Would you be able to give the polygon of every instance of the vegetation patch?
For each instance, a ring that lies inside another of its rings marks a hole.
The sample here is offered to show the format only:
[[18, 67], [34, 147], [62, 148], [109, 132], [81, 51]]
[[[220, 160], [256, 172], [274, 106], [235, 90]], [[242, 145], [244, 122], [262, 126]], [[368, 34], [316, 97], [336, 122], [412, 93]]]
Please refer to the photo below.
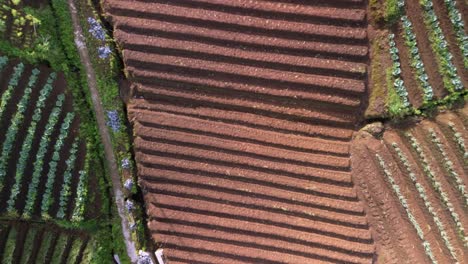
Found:
[[[22, 218], [29, 221], [54, 223], [66, 229], [75, 230], [99, 237], [89, 252], [91, 263], [107, 263], [112, 257], [113, 252], [117, 252], [125, 262], [125, 250], [116, 244], [122, 243], [121, 233], [113, 232], [114, 216], [119, 217], [112, 208], [112, 201], [109, 197], [109, 186], [102, 157], [104, 156], [91, 106], [91, 99], [87, 88], [86, 77], [74, 41], [74, 34], [70, 15], [66, 1], [52, 0], [35, 8], [25, 6], [24, 1], [8, 1], [0, 6], [1, 15], [0, 33], [7, 37], [0, 39], [0, 78], [9, 81], [5, 91], [0, 90], [0, 128], [10, 133], [0, 136], [0, 186], [3, 190], [0, 200], [4, 206], [0, 206], [1, 218], [5, 220]], [[59, 245], [60, 249], [73, 248], [76, 241], [67, 236]], [[46, 262], [50, 254], [44, 251], [50, 248], [45, 244], [35, 258]], [[42, 244], [55, 243], [55, 236], [43, 234]], [[26, 22], [15, 28], [13, 17], [25, 17]], [[64, 257], [63, 252], [54, 251], [57, 257], [54, 261], [60, 262]], [[26, 39], [14, 34], [15, 30], [33, 38]], [[22, 10], [18, 14], [11, 10]]]

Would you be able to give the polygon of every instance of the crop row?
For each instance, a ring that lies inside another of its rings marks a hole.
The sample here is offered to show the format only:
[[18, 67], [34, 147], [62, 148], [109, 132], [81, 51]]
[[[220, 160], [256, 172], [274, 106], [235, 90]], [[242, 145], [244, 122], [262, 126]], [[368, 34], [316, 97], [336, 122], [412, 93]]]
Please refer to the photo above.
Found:
[[[80, 261], [80, 254], [84, 242], [83, 238], [64, 232], [55, 230], [41, 224], [33, 224], [27, 225], [22, 224], [18, 225], [10, 225], [9, 229], [3, 238], [4, 246], [0, 251], [0, 263], [5, 264], [11, 264], [15, 263], [19, 264], [42, 263], [89, 263]], [[7, 229], [7, 225], [1, 227]]]
[[37, 242], [36, 237], [38, 233], [38, 229], [34, 227], [30, 227], [28, 231], [26, 236], [25, 241], [23, 244], [23, 248], [20, 263], [32, 263], [35, 261], [32, 259], [30, 259], [33, 252], [34, 244], [38, 243]]
[[36, 131], [38, 123], [42, 116], [42, 112], [45, 106], [45, 102], [53, 89], [52, 83], [53, 83], [56, 77], [56, 73], [51, 73], [48, 78], [44, 86], [39, 93], [39, 97], [36, 103], [32, 120], [27, 130], [27, 134], [20, 150], [19, 159], [16, 164], [15, 182], [11, 190], [10, 197], [7, 203], [8, 205], [7, 210], [9, 213], [13, 213], [15, 209], [14, 210], [15, 203], [20, 191], [22, 182], [27, 164], [29, 158], [32, 145]]
[[47, 179], [45, 189], [42, 200], [41, 206], [41, 210], [43, 218], [50, 218], [48, 211], [52, 203], [52, 191], [55, 180], [57, 176], [57, 168], [58, 164], [61, 160], [60, 153], [67, 137], [68, 137], [68, 133], [71, 125], [75, 116], [73, 112], [69, 112], [65, 117], [61, 125], [59, 135], [54, 145], [54, 149], [52, 159], [49, 163], [49, 171], [47, 175]]
[[415, 173], [413, 172], [409, 162], [406, 156], [395, 141], [394, 143], [393, 141], [392, 146], [395, 150], [401, 162], [404, 166], [412, 182], [415, 186], [421, 199], [422, 199], [427, 210], [432, 216], [434, 221], [445, 244], [451, 255], [454, 259], [458, 259], [456, 255], [455, 250], [451, 244], [447, 233], [443, 224], [436, 211], [429, 200], [425, 188], [419, 183]]
[[9, 58], [5, 56], [0, 56], [0, 70], [1, 72], [8, 63], [9, 59]]
[[406, 15], [401, 17], [404, 34], [405, 44], [409, 50], [409, 56], [411, 60], [410, 65], [415, 71], [416, 78], [424, 93], [424, 101], [427, 102], [433, 99], [433, 90], [431, 86], [428, 81], [428, 76], [425, 70], [425, 68], [421, 58], [419, 50], [417, 46], [416, 36], [413, 31], [412, 24]]
[[468, 69], [468, 38], [466, 35], [462, 15], [456, 6], [456, 0], [444, 0], [445, 4], [447, 8], [449, 17], [453, 27], [458, 43], [463, 55], [464, 67]]
[[49, 146], [50, 140], [51, 135], [55, 127], [59, 120], [60, 113], [62, 112], [62, 108], [65, 98], [63, 94], [59, 95], [55, 106], [52, 111], [50, 115], [44, 132], [41, 138], [38, 151], [37, 151], [33, 169], [32, 178], [28, 188], [28, 191], [26, 203], [23, 215], [26, 219], [30, 217], [37, 197], [37, 190], [44, 165], [44, 157], [46, 153]]
[[46, 263], [47, 253], [48, 253], [53, 241], [54, 237], [54, 233], [50, 232], [44, 232], [44, 234], [42, 238], [40, 248], [38, 252], [38, 254], [36, 258], [36, 263]]
[[87, 186], [88, 180], [89, 162], [86, 158], [84, 169], [79, 171], [79, 180], [78, 185], [76, 190], [75, 205], [74, 212], [73, 210], [72, 217], [72, 221], [78, 222], [83, 220], [88, 191]]
[[6, 110], [6, 107], [8, 103], [11, 98], [13, 90], [17, 87], [21, 76], [23, 74], [25, 67], [23, 63], [19, 63], [14, 67], [14, 71], [9, 81], [8, 86], [4, 93], [2, 95], [0, 101], [0, 121], [2, 120], [4, 111]]
[[457, 189], [464, 198], [465, 202], [468, 206], [468, 194], [466, 191], [466, 187], [463, 181], [456, 171], [454, 170], [453, 163], [449, 158], [440, 139], [434, 130], [434, 129], [430, 128], [429, 131], [431, 137], [431, 141], [435, 144], [438, 150], [441, 154], [443, 158], [444, 166], [450, 176], [451, 177], [452, 177], [456, 184]]
[[34, 69], [29, 79], [29, 81], [22, 97], [17, 105], [17, 110], [12, 119], [7, 131], [2, 148], [0, 156], [0, 192], [3, 188], [3, 180], [7, 173], [7, 167], [13, 147], [15, 141], [18, 134], [19, 129], [23, 122], [24, 118], [24, 114], [27, 108], [32, 91], [37, 81], [40, 72], [38, 69]]
[[6, 239], [6, 243], [5, 247], [3, 251], [3, 257], [1, 263], [7, 264], [11, 264], [14, 263], [15, 259], [14, 258], [14, 254], [16, 243], [18, 236], [18, 231], [15, 227], [11, 227], [11, 228]]
[[62, 219], [64, 218], [68, 201], [71, 194], [71, 185], [72, 173], [75, 167], [76, 155], [78, 151], [78, 138], [77, 138], [70, 149], [69, 157], [66, 161], [66, 169], [63, 175], [63, 182], [62, 187], [60, 192], [59, 203], [59, 209], [57, 213], [57, 218]]
[[[83, 244], [83, 241], [80, 239], [75, 239], [72, 244], [69, 252], [68, 259], [67, 263], [76, 263], [77, 258], [79, 257], [81, 248]], [[81, 263], [85, 263], [87, 262], [83, 262]]]
[[398, 48], [396, 47], [395, 36], [394, 34], [390, 34], [389, 37], [390, 52], [393, 63], [392, 68], [392, 74], [395, 80], [394, 81], [394, 87], [397, 93], [401, 99], [404, 107], [406, 108], [410, 107], [410, 103], [408, 97], [408, 93], [403, 80], [401, 77], [401, 66]]
[[68, 236], [64, 234], [60, 234], [56, 242], [52, 257], [50, 264], [60, 264], [63, 257], [63, 255], [65, 251], [68, 239]]
[[465, 161], [465, 163], [468, 159], [468, 152], [465, 143], [465, 141], [462, 134], [458, 131], [453, 122], [449, 122], [448, 124], [450, 128], [454, 134], [454, 138], [458, 146], [458, 147], [462, 154]]
[[404, 195], [401, 193], [400, 188], [393, 177], [392, 173], [390, 171], [387, 167], [383, 158], [378, 154], [376, 154], [379, 164], [391, 186], [400, 203], [405, 210], [407, 214], [408, 218], [413, 226], [416, 230], [418, 236], [423, 242], [422, 244], [424, 248], [426, 255], [430, 258], [432, 263], [435, 264], [438, 263], [433, 254], [430, 243], [425, 239], [424, 233], [420, 225], [417, 221], [410, 209], [407, 201]]
[[460, 78], [457, 74], [456, 66], [452, 62], [453, 56], [450, 52], [448, 48], [448, 43], [445, 38], [444, 34], [442, 30], [437, 16], [433, 8], [433, 4], [431, 0], [419, 0], [423, 10], [424, 22], [428, 30], [429, 38], [433, 50], [436, 56], [439, 66], [439, 70], [443, 78], [444, 86], [451, 92], [458, 91], [463, 89], [463, 85]]
[[443, 189], [441, 183], [437, 179], [435, 174], [430, 166], [425, 154], [422, 149], [419, 143], [413, 135], [409, 133], [406, 133], [406, 136], [409, 140], [413, 149], [416, 151], [423, 167], [423, 170], [427, 177], [429, 178], [434, 189], [440, 196], [445, 207], [449, 210], [451, 218], [453, 219], [455, 223], [460, 237], [465, 245], [467, 244], [465, 232], [463, 225], [460, 220], [459, 215], [456, 213], [452, 203], [451, 203], [447, 194]]
[[40, 20], [36, 17], [30, 12], [25, 12], [24, 7], [20, 0], [16, 0], [12, 1], [2, 1], [3, 4], [0, 7], [0, 16], [3, 18], [0, 21], [0, 33], [4, 33], [9, 30], [9, 35], [2, 37], [9, 39], [14, 45], [18, 45], [21, 47], [29, 47], [33, 44], [36, 33], [31, 31], [36, 28], [40, 24]]

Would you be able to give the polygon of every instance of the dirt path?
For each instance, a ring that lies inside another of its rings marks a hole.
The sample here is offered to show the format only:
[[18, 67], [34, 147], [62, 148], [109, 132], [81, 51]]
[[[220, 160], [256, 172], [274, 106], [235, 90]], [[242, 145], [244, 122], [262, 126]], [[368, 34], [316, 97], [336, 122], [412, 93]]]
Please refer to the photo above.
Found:
[[136, 263], [138, 257], [137, 256], [135, 245], [131, 238], [131, 234], [128, 221], [125, 215], [124, 198], [116, 161], [113, 151], [110, 135], [106, 125], [104, 112], [97, 88], [97, 83], [95, 74], [89, 57], [88, 52], [79, 22], [77, 12], [73, 0], [68, 0], [69, 8], [71, 13], [75, 35], [75, 42], [78, 49], [82, 64], [85, 66], [88, 84], [92, 97], [93, 107], [96, 117], [100, 134], [104, 147], [105, 154], [112, 182], [112, 187], [116, 204], [121, 221], [122, 229], [128, 255], [132, 262], [132, 263]]

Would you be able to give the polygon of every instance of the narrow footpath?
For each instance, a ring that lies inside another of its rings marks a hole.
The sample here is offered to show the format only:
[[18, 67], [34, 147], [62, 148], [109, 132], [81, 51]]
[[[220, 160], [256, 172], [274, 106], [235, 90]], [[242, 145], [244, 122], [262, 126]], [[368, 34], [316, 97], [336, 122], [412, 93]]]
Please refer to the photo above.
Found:
[[103, 109], [97, 88], [97, 83], [95, 73], [90, 60], [79, 20], [76, 8], [74, 4], [73, 0], [68, 0], [69, 8], [71, 13], [75, 37], [75, 43], [78, 49], [81, 61], [85, 68], [87, 76], [87, 81], [91, 94], [93, 106], [97, 121], [100, 135], [104, 146], [105, 156], [107, 162], [112, 183], [112, 187], [116, 204], [121, 221], [122, 230], [125, 241], [127, 253], [133, 264], [136, 263], [138, 258], [134, 242], [131, 238], [131, 233], [129, 229], [129, 224], [125, 214], [124, 198], [122, 190], [122, 186], [115, 156], [113, 151], [110, 134], [107, 128]]

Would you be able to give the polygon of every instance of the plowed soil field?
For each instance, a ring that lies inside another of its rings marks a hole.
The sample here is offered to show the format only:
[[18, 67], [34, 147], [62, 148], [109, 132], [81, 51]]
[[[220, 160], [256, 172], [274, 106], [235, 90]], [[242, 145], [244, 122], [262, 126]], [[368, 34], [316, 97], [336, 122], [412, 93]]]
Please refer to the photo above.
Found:
[[350, 168], [350, 140], [362, 113], [362, 100], [366, 95], [368, 48], [365, 1], [355, 0], [313, 1], [230, 1], [210, 0], [188, 1], [129, 1], [107, 0], [104, 7], [114, 27], [114, 36], [122, 49], [126, 71], [132, 83], [128, 108], [129, 117], [134, 127], [136, 159], [149, 217], [149, 225], [154, 241], [164, 248], [166, 257], [172, 263], [371, 263], [374, 257], [374, 245], [364, 209], [353, 186]]
[[[439, 263], [468, 263], [467, 238], [468, 215], [467, 210], [468, 194], [465, 187], [468, 182], [467, 172], [468, 156], [466, 143], [468, 139], [466, 131], [468, 123], [467, 107], [463, 110], [443, 113], [433, 120], [427, 120], [401, 128], [390, 128], [384, 133], [382, 140], [374, 138], [367, 134], [361, 134], [357, 140], [353, 141], [352, 153], [353, 175], [362, 196], [368, 207], [368, 215], [376, 242], [381, 263], [432, 263], [426, 252], [431, 251], [434, 259]], [[393, 177], [394, 183], [390, 182], [389, 177]], [[400, 195], [395, 194], [398, 188]], [[414, 221], [410, 220], [412, 214]], [[421, 228], [418, 232], [417, 225]]]

